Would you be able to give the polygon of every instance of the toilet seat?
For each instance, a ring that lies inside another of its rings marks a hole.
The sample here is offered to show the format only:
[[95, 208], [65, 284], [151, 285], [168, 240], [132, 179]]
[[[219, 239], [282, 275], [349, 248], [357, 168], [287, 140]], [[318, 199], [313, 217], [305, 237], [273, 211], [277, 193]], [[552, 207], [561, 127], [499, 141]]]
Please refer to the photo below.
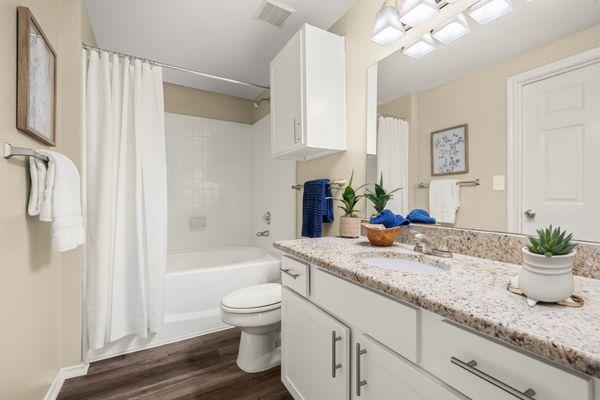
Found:
[[235, 314], [248, 314], [264, 312], [277, 309], [281, 307], [281, 285], [277, 283], [264, 284], [256, 285], [237, 290], [224, 297], [221, 303], [221, 307], [224, 311]]

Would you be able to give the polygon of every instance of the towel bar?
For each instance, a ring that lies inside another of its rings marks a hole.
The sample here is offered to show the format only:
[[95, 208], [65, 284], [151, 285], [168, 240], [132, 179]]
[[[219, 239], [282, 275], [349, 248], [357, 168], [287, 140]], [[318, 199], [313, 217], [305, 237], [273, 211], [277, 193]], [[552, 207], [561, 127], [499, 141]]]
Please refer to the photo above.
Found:
[[[331, 182], [331, 185], [334, 187], [339, 188], [343, 187], [346, 183], [346, 181], [344, 180], [335, 180]], [[294, 190], [300, 191], [304, 186], [305, 185], [293, 185], [290, 187]]]
[[[476, 180], [466, 181], [460, 181], [457, 183], [461, 186], [480, 186], [480, 180], [478, 179], [474, 179]], [[418, 184], [418, 188], [429, 188], [429, 185], [430, 184], [421, 182], [421, 183]]]
[[3, 150], [4, 149], [3, 155], [5, 159], [9, 159], [14, 156], [34, 157], [41, 160], [48, 162], [49, 158], [45, 155], [38, 152], [34, 150], [30, 149], [13, 146], [9, 142], [4, 142]]

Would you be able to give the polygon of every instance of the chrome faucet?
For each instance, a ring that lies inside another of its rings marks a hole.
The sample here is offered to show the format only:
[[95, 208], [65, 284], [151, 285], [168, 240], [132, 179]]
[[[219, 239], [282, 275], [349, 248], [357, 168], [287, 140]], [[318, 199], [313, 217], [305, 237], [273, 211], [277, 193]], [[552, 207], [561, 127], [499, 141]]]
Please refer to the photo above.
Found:
[[416, 233], [414, 239], [415, 243], [414, 252], [420, 253], [428, 255], [432, 255], [440, 257], [449, 258], [453, 257], [453, 253], [448, 249], [447, 242], [447, 238], [443, 238], [441, 241], [441, 245], [436, 249], [432, 240], [424, 234], [420, 233]]
[[270, 231], [268, 230], [264, 230], [266, 231], [263, 231], [256, 233], [256, 236], [259, 237], [269, 237], [270, 235]]

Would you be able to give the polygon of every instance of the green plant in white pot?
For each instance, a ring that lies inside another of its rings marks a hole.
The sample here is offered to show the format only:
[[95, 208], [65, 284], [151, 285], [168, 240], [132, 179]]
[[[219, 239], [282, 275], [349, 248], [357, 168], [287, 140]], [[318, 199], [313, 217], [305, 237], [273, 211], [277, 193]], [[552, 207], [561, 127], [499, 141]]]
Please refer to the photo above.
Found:
[[572, 241], [573, 235], [559, 228], [553, 228], [551, 224], [547, 229], [537, 229], [538, 237], [529, 237], [530, 244], [522, 248], [523, 258], [523, 268], [519, 275], [519, 286], [530, 299], [546, 302], [555, 302], [567, 299], [572, 295], [574, 286], [572, 269], [576, 253], [575, 245]]
[[363, 185], [355, 189], [352, 187], [354, 172], [353, 170], [348, 185], [343, 188], [341, 194], [341, 199], [333, 199], [342, 203], [339, 207], [344, 211], [344, 215], [340, 218], [340, 237], [355, 238], [360, 237], [361, 227], [361, 220], [356, 209], [357, 202], [365, 195], [359, 195], [355, 192], [367, 185]]

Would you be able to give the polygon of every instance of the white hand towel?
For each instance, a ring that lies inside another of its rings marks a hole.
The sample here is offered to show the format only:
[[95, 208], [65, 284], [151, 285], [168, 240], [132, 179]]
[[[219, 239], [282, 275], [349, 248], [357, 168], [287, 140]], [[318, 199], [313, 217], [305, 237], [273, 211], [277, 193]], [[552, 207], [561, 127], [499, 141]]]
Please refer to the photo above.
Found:
[[40, 220], [53, 222], [52, 231], [52, 246], [55, 251], [64, 252], [75, 248], [81, 244], [85, 243], [85, 234], [81, 209], [80, 175], [74, 163], [67, 157], [57, 152], [46, 150], [40, 150], [39, 152], [49, 157], [43, 201], [40, 211]]
[[439, 180], [432, 180], [429, 189], [429, 211], [431, 216], [435, 218], [437, 222], [442, 223], [455, 224], [456, 214], [459, 207], [459, 203], [460, 189], [459, 180], [453, 179], [441, 179]]
[[46, 166], [44, 162], [34, 157], [29, 157], [30, 174], [31, 180], [30, 193], [28, 207], [28, 214], [31, 216], [35, 216], [40, 214], [40, 212], [44, 197], [44, 192], [46, 181]]

